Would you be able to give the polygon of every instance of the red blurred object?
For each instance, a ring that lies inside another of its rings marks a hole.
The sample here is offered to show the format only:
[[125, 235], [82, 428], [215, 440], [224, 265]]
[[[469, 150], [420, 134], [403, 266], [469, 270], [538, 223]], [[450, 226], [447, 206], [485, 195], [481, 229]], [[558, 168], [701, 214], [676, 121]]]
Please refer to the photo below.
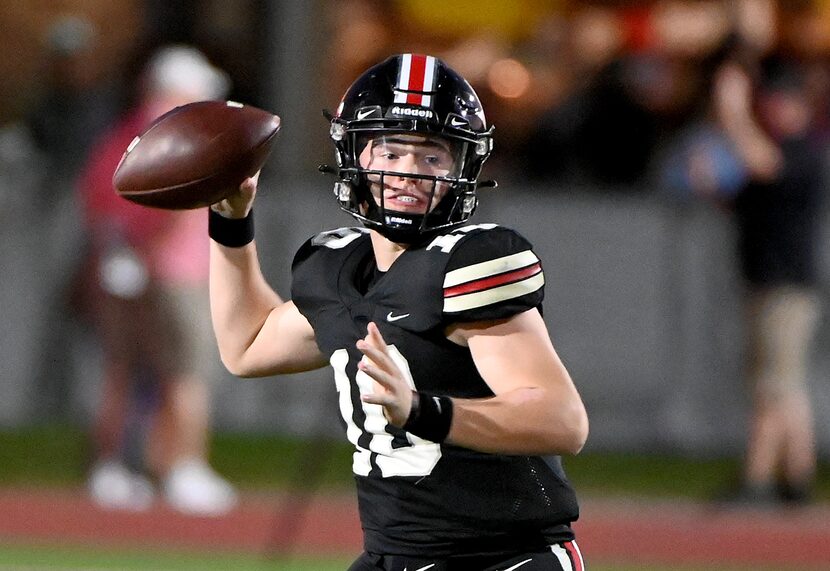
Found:
[[652, 23], [652, 7], [648, 5], [643, 6], [632, 6], [621, 9], [620, 13], [624, 26], [626, 37], [626, 49], [635, 52], [643, 52], [648, 50], [654, 46], [655, 40], [655, 36]]

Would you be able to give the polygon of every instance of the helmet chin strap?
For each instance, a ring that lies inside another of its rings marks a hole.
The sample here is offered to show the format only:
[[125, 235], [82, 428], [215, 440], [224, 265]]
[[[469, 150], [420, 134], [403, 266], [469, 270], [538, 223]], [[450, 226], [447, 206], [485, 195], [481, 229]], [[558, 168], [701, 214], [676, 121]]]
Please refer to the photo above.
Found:
[[[376, 231], [383, 236], [394, 242], [411, 244], [419, 241], [430, 233], [422, 229], [425, 217], [423, 214], [416, 214], [393, 211], [367, 205], [367, 213], [363, 220], [364, 225]], [[377, 213], [374, 217], [369, 212], [373, 209]]]
[[382, 224], [372, 228], [384, 237], [392, 242], [409, 245], [418, 243], [430, 237], [429, 233], [423, 233], [415, 230], [391, 227]]

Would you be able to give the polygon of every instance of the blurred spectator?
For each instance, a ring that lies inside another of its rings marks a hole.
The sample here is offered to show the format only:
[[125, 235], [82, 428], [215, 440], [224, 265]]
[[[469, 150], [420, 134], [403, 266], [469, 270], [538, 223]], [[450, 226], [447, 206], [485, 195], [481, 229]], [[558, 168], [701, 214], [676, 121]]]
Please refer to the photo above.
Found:
[[769, 0], [742, 0], [733, 6], [732, 31], [711, 54], [700, 60], [703, 92], [707, 94], [657, 163], [663, 184], [676, 195], [709, 200], [733, 209], [737, 224], [741, 270], [744, 280], [747, 351], [746, 378], [751, 397], [746, 456], [739, 485], [725, 492], [721, 498], [730, 502], [775, 504], [785, 501], [803, 502], [809, 499], [816, 465], [815, 438], [810, 394], [807, 385], [809, 354], [818, 321], [818, 244], [824, 192], [824, 150], [817, 133], [826, 120], [818, 115], [827, 94], [817, 87], [816, 72], [806, 74], [804, 55], [782, 46], [777, 5]]
[[41, 418], [52, 418], [67, 411], [66, 405], [73, 381], [71, 361], [72, 311], [67, 305], [72, 302], [71, 295], [82, 260], [84, 229], [77, 223], [79, 214], [74, 189], [76, 180], [91, 145], [118, 114], [124, 90], [120, 75], [108, 73], [103, 54], [124, 53], [124, 49], [113, 50], [109, 32], [87, 14], [71, 11], [49, 19], [38, 36], [43, 45], [37, 60], [38, 81], [29, 98], [31, 107], [25, 117], [44, 164], [42, 184], [26, 193], [30, 208], [38, 212], [37, 223], [26, 225], [23, 235], [29, 233], [43, 243], [38, 252], [46, 268], [38, 272], [39, 280], [36, 288], [42, 300], [44, 320], [31, 320], [29, 327], [35, 329], [41, 356], [33, 370], [33, 390], [39, 394], [38, 409]]
[[748, 355], [747, 377], [751, 394], [751, 411], [744, 471], [740, 487], [726, 498], [734, 501], [755, 503], [802, 502], [809, 500], [816, 464], [815, 438], [811, 400], [807, 384], [808, 358], [819, 316], [817, 252], [824, 188], [823, 154], [812, 129], [813, 113], [802, 67], [788, 58], [767, 58], [756, 77], [745, 67], [729, 61], [717, 72], [714, 95], [720, 122], [744, 163], [749, 181], [735, 200], [741, 267], [746, 284]]
[[101, 77], [101, 63], [96, 59], [100, 44], [100, 31], [93, 22], [81, 15], [68, 15], [56, 20], [45, 33], [45, 57], [40, 70], [43, 93], [28, 118], [38, 145], [51, 160], [50, 176], [61, 181], [76, 176], [90, 146], [116, 113], [120, 95], [118, 82], [111, 78]]
[[[703, 199], [723, 206], [732, 200], [747, 182], [747, 167], [735, 134], [730, 137], [722, 117], [723, 101], [712, 95], [716, 78], [728, 65], [736, 66], [759, 57], [756, 49], [752, 48], [736, 33], [731, 33], [712, 52], [698, 62], [699, 94], [676, 131], [670, 135], [663, 149], [655, 155], [654, 160], [659, 187], [674, 198], [683, 201]], [[751, 144], [752, 134], [748, 134], [749, 140], [744, 150]]]
[[637, 184], [644, 176], [656, 139], [655, 115], [645, 105], [632, 80], [636, 77], [632, 67], [634, 60], [623, 57], [623, 26], [618, 13], [611, 7], [589, 6], [578, 9], [572, 16], [563, 53], [571, 69], [572, 79], [569, 96], [543, 114], [528, 137], [525, 151], [526, 171], [532, 178], [616, 186]]
[[209, 427], [210, 389], [208, 379], [215, 359], [207, 306], [208, 249], [204, 213], [193, 211], [164, 211], [140, 207], [118, 197], [112, 189], [112, 175], [128, 143], [157, 117], [178, 106], [198, 100], [221, 98], [229, 91], [227, 74], [212, 66], [202, 53], [191, 47], [175, 45], [163, 48], [154, 54], [141, 74], [139, 104], [94, 146], [80, 178], [79, 190], [86, 217], [92, 253], [86, 287], [89, 297], [87, 305], [96, 326], [103, 351], [103, 389], [93, 435], [96, 456], [87, 481], [92, 498], [102, 506], [135, 509], [145, 508], [152, 502], [154, 493], [150, 480], [127, 462], [124, 446], [131, 399], [147, 384], [138, 381], [152, 379], [159, 401], [153, 409], [152, 421], [141, 455], [146, 472], [160, 480], [167, 502], [182, 512], [207, 515], [223, 513], [234, 506], [236, 498], [233, 488], [210, 468], [206, 460]]

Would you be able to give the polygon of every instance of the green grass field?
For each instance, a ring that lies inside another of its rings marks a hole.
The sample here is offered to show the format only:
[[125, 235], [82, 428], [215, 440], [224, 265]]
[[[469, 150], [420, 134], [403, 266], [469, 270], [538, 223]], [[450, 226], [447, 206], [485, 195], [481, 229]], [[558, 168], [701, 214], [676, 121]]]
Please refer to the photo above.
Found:
[[[177, 552], [153, 552], [129, 550], [119, 551], [84, 548], [29, 546], [0, 546], [0, 571], [127, 571], [138, 570], [171, 571], [344, 571], [352, 561], [344, 559], [319, 559], [307, 556], [288, 560], [272, 559], [245, 554], [233, 555], [205, 555]], [[589, 571], [697, 571], [774, 571], [770, 569], [754, 567], [726, 567], [674, 566], [670, 567], [597, 564], [587, 561], [586, 565]]]
[[[219, 433], [214, 436], [210, 459], [218, 470], [242, 488], [269, 489], [313, 487], [347, 490], [352, 488], [350, 445], [338, 440], [310, 442], [271, 435]], [[733, 481], [739, 469], [738, 458], [691, 458], [665, 454], [611, 454], [592, 452], [590, 448], [578, 456], [565, 458], [565, 467], [578, 493], [602, 496], [615, 495], [638, 495], [695, 499], [706, 499]], [[88, 458], [86, 433], [80, 428], [71, 426], [46, 426], [23, 429], [0, 431], [0, 485], [83, 485]], [[823, 463], [819, 466], [816, 494], [819, 500], [830, 501], [830, 465]], [[309, 470], [314, 470], [315, 477], [309, 477]]]

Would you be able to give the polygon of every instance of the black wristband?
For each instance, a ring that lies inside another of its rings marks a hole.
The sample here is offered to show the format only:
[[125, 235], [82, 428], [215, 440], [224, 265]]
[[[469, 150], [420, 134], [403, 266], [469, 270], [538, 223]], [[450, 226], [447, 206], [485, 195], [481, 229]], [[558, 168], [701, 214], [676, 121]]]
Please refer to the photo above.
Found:
[[453, 414], [453, 403], [450, 397], [421, 392], [413, 392], [413, 399], [410, 414], [402, 429], [427, 440], [438, 443], [443, 442], [447, 437], [451, 426]]
[[209, 208], [208, 233], [211, 239], [224, 246], [236, 248], [241, 247], [253, 241], [254, 237], [254, 231], [253, 210], [249, 211], [245, 218], [235, 219], [225, 217]]

